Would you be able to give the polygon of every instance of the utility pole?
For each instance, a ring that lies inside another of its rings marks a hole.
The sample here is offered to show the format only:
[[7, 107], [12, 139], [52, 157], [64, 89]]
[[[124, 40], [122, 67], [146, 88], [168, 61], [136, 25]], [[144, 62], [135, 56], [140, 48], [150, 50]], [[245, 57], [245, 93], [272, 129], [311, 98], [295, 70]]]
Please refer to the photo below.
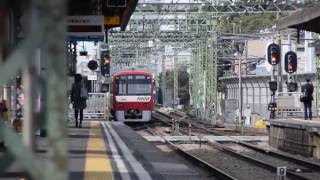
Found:
[[[24, 145], [28, 147], [32, 152], [35, 148], [35, 140], [34, 136], [35, 128], [35, 102], [37, 94], [36, 68], [35, 67], [36, 63], [40, 63], [40, 48], [38, 48], [33, 51], [32, 63], [28, 65], [22, 69], [22, 81], [24, 89], [25, 100], [24, 105], [23, 116], [22, 139]], [[39, 17], [38, 10], [33, 2], [28, 8], [27, 12], [26, 17], [30, 18], [30, 24], [25, 26], [27, 33], [31, 33], [33, 29], [38, 23]]]
[[[281, 92], [279, 93], [283, 92], [283, 85], [282, 87], [283, 83], [282, 68], [282, 63], [283, 63], [281, 60], [278, 66], [278, 78], [277, 76], [278, 80], [278, 92]], [[280, 34], [277, 34], [275, 43], [279, 45], [280, 45], [280, 49], [281, 49], [281, 42], [281, 38]], [[282, 58], [281, 51], [282, 50], [280, 50], [280, 59]]]
[[239, 117], [237, 118], [239, 118], [238, 122], [239, 121], [238, 123], [240, 124], [242, 130], [243, 123], [242, 122], [242, 115], [243, 117], [242, 110], [242, 104], [243, 100], [242, 93], [243, 95], [242, 90], [242, 60], [240, 56], [239, 61], [239, 71], [238, 75], [239, 83], [239, 89], [238, 93], [239, 97], [239, 104], [238, 102], [239, 108]]
[[161, 80], [162, 85], [161, 83], [162, 95], [162, 100], [163, 106], [165, 106], [165, 102], [166, 100], [165, 96], [166, 88], [166, 77], [165, 62], [165, 55], [163, 55], [162, 58], [162, 76], [161, 78], [162, 82]]
[[[177, 59], [177, 50], [178, 49], [174, 48], [174, 60], [173, 64], [174, 68], [174, 90], [173, 94], [174, 98], [173, 96], [174, 102], [174, 109], [176, 109], [178, 104], [179, 104], [177, 100], [178, 100], [178, 74]], [[175, 29], [177, 32], [178, 28], [177, 24], [175, 24], [175, 25]], [[177, 14], [175, 14], [175, 19], [177, 22]]]
[[174, 50], [174, 64], [173, 62], [174, 66], [174, 90], [173, 94], [174, 104], [174, 108], [177, 108], [178, 103], [177, 99], [178, 101], [178, 73], [177, 58], [176, 50]]

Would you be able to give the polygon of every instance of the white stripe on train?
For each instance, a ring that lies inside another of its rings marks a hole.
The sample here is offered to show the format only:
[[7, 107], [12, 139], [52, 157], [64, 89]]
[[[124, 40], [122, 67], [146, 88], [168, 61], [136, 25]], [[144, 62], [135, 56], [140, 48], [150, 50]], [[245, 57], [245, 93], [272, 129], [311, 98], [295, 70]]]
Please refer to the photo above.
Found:
[[116, 102], [150, 102], [151, 98], [151, 96], [115, 96]]

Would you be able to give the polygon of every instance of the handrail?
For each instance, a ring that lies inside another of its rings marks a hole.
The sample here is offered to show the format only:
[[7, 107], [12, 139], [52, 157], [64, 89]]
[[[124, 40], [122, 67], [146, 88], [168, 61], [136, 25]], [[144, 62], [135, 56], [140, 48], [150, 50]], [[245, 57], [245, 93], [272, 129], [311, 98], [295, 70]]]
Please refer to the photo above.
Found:
[[277, 92], [276, 95], [289, 94], [287, 95], [293, 94], [291, 95], [295, 94], [299, 95], [302, 93], [300, 92]]

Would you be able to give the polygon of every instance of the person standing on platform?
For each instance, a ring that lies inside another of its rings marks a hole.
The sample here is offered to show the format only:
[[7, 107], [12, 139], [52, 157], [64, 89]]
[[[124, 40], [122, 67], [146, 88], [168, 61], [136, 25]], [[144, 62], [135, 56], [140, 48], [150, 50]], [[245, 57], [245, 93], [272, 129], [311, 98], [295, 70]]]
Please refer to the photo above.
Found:
[[[311, 84], [310, 79], [306, 79], [306, 84], [304, 84], [301, 88], [302, 95], [301, 98], [302, 103], [303, 101], [304, 107], [304, 117], [306, 121], [309, 117], [309, 119], [312, 120], [312, 106], [313, 96], [314, 86]], [[308, 112], [309, 110], [309, 114]]]
[[[6, 103], [6, 101], [5, 100], [1, 100], [0, 103], [0, 118], [1, 118], [0, 120], [5, 121], [5, 122], [8, 121], [8, 109]], [[5, 147], [4, 142], [4, 141], [0, 139], [0, 147]]]
[[[82, 127], [83, 113], [83, 111], [86, 107], [87, 106], [86, 101], [88, 97], [88, 92], [86, 87], [84, 84], [82, 76], [80, 74], [76, 74], [75, 77], [75, 81], [72, 86], [71, 93], [71, 102], [73, 105], [74, 112], [75, 116], [75, 127]], [[80, 121], [78, 124], [78, 114], [80, 114]]]

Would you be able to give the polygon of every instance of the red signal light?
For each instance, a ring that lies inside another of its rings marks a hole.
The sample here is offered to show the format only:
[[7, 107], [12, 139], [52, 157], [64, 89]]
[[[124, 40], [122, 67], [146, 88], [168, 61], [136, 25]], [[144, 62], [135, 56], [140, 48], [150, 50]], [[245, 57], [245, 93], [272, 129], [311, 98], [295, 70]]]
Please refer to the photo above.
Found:
[[285, 71], [290, 74], [296, 72], [297, 70], [297, 56], [295, 52], [291, 51], [290, 51], [286, 53], [285, 56], [285, 64], [284, 62], [285, 67]]
[[279, 64], [280, 60], [281, 60], [280, 55], [281, 57], [281, 49], [280, 45], [276, 44], [270, 44], [267, 49], [267, 59], [269, 63], [270, 64], [274, 66], [275, 65]]

